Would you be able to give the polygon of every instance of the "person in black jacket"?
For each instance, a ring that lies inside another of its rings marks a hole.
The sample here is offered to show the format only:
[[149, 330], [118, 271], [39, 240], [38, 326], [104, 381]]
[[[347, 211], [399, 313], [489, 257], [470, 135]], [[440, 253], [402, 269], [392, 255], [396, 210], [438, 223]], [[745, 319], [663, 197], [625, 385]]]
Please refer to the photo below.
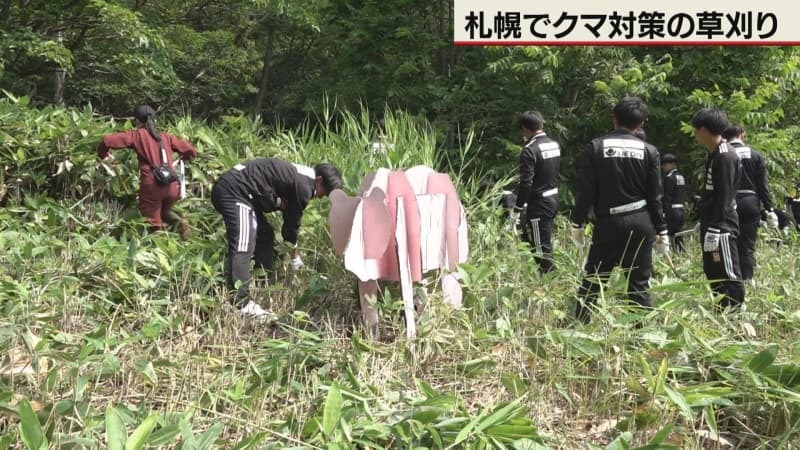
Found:
[[676, 250], [682, 250], [684, 249], [682, 236], [675, 237], [675, 233], [681, 232], [685, 224], [685, 215], [686, 187], [685, 178], [678, 171], [678, 162], [677, 158], [674, 154], [668, 153], [661, 156], [661, 169], [664, 174], [663, 185], [663, 198], [662, 202], [669, 235], [672, 242]]
[[795, 182], [795, 196], [786, 198], [787, 211], [791, 213], [791, 215], [795, 222], [796, 230], [800, 232], [800, 182]]
[[763, 211], [768, 225], [772, 228], [778, 228], [779, 222], [777, 215], [773, 209], [772, 201], [767, 182], [767, 173], [765, 161], [763, 155], [755, 149], [745, 145], [744, 141], [745, 133], [743, 127], [736, 125], [731, 125], [724, 131], [722, 136], [735, 150], [741, 160], [741, 173], [736, 196], [739, 225], [738, 250], [742, 279], [746, 281], [753, 279], [755, 260], [755, 249], [758, 233], [758, 229]]
[[553, 221], [558, 209], [558, 192], [557, 183], [560, 167], [560, 147], [558, 143], [547, 136], [543, 130], [544, 120], [538, 111], [528, 111], [519, 115], [518, 122], [525, 141], [519, 160], [520, 180], [515, 205], [509, 216], [509, 228], [516, 229], [522, 210], [527, 202], [525, 234], [532, 248], [541, 274], [553, 271], [551, 236]]
[[667, 255], [669, 251], [669, 239], [661, 203], [662, 191], [659, 154], [656, 148], [637, 137], [634, 132], [642, 126], [649, 114], [647, 106], [639, 97], [624, 97], [614, 108], [614, 131], [589, 143], [581, 156], [580, 184], [572, 219], [572, 240], [579, 248], [584, 246], [584, 227], [590, 208], [594, 209], [596, 221], [585, 269], [585, 276], [579, 289], [576, 310], [576, 318], [585, 323], [590, 320], [590, 309], [596, 302], [601, 282], [606, 279], [615, 266], [619, 266], [628, 272], [627, 298], [644, 308], [652, 306], [648, 290], [652, 267], [652, 251], [654, 244], [658, 253]]
[[739, 221], [736, 198], [741, 170], [741, 163], [735, 148], [725, 141], [722, 134], [729, 125], [727, 115], [721, 109], [703, 108], [695, 113], [692, 120], [696, 141], [707, 148], [708, 154], [706, 159], [704, 183], [702, 187], [697, 209], [701, 227], [701, 241], [703, 245], [703, 268], [714, 292], [723, 295], [720, 305], [724, 307], [739, 307], [745, 300], [745, 287], [742, 281], [738, 251]]
[[226, 275], [231, 288], [240, 283], [234, 301], [235, 305], [240, 307], [243, 314], [263, 319], [270, 314], [249, 298], [250, 263], [253, 258], [258, 268], [272, 269], [274, 252], [274, 231], [262, 214], [280, 210], [283, 216], [282, 235], [284, 241], [293, 244], [292, 267], [299, 270], [303, 265], [296, 243], [304, 209], [313, 198], [321, 198], [342, 187], [341, 173], [331, 164], [318, 164], [314, 168], [271, 158], [261, 158], [238, 164], [220, 177], [213, 187], [211, 197], [214, 207], [222, 214], [226, 229], [228, 256], [226, 263]]

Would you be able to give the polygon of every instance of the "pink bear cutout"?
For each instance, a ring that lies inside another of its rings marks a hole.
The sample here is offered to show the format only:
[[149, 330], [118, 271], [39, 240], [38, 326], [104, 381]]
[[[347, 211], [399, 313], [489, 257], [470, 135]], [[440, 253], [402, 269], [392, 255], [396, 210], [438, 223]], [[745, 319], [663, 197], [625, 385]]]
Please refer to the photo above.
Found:
[[416, 335], [415, 312], [412, 283], [421, 281], [423, 273], [439, 269], [447, 271], [441, 278], [444, 301], [454, 307], [461, 307], [462, 291], [455, 272], [458, 264], [466, 261], [468, 254], [467, 227], [466, 215], [449, 175], [436, 172], [426, 166], [416, 166], [403, 172], [381, 169], [365, 177], [357, 197], [349, 197], [339, 189], [330, 194], [331, 205], [329, 224], [334, 251], [344, 258], [345, 268], [359, 278], [359, 294], [363, 321], [373, 329], [378, 323], [378, 311], [369, 301], [369, 297], [378, 295], [378, 280], [400, 281], [406, 321], [408, 339], [412, 340]]

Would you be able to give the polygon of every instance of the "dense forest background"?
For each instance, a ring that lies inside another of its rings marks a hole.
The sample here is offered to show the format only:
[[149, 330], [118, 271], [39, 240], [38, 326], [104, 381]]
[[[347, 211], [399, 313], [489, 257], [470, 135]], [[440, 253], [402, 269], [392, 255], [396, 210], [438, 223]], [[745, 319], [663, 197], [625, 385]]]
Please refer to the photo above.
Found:
[[515, 113], [530, 109], [540, 110], [548, 121], [547, 129], [567, 150], [563, 178], [569, 184], [575, 176], [572, 160], [577, 147], [611, 128], [611, 106], [623, 94], [641, 95], [650, 105], [653, 113], [645, 128], [650, 141], [664, 151], [676, 152], [690, 173], [697, 175], [705, 153], [695, 144], [686, 123], [697, 108], [709, 105], [722, 107], [748, 130], [749, 142], [768, 153], [774, 190], [778, 196], [790, 193], [796, 169], [793, 143], [797, 134], [800, 53], [795, 48], [777, 47], [516, 47], [500, 48], [456, 47], [452, 45], [452, 3], [444, 0], [312, 0], [300, 2], [285, 0], [132, 1], [80, 0], [3, 0], [0, 6], [0, 87], [12, 95], [29, 95], [35, 104], [62, 104], [83, 108], [89, 103], [98, 115], [128, 116], [134, 104], [151, 103], [167, 117], [190, 115], [213, 124], [225, 116], [249, 115], [267, 126], [293, 127], [322, 117], [320, 111], [331, 106], [352, 111], [364, 108], [377, 120], [387, 108], [426, 118], [434, 125], [440, 151], [451, 151], [464, 143], [472, 130], [480, 151], [482, 176], [490, 180], [512, 173], [521, 138], [515, 125]]

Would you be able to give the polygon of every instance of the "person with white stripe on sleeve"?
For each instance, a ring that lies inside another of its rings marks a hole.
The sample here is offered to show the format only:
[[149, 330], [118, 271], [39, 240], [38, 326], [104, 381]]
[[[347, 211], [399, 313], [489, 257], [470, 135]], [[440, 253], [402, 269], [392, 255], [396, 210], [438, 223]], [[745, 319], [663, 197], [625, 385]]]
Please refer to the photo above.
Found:
[[736, 125], [731, 125], [724, 131], [722, 137], [736, 150], [741, 162], [741, 174], [736, 195], [737, 211], [739, 222], [738, 250], [742, 279], [746, 281], [753, 279], [755, 260], [755, 247], [758, 235], [758, 229], [763, 211], [769, 227], [777, 229], [779, 225], [779, 219], [773, 208], [772, 199], [768, 185], [766, 163], [763, 155], [755, 149], [744, 144], [745, 133], [743, 127]]
[[691, 121], [696, 140], [707, 149], [708, 153], [705, 164], [705, 179], [697, 209], [701, 227], [701, 240], [703, 247], [703, 268], [714, 292], [723, 295], [719, 305], [724, 307], [740, 307], [745, 302], [745, 288], [741, 275], [737, 240], [739, 236], [739, 218], [737, 212], [737, 193], [741, 171], [741, 162], [735, 148], [725, 141], [722, 135], [729, 123], [726, 112], [715, 108], [703, 108], [695, 113]]
[[676, 250], [681, 251], [684, 249], [682, 236], [675, 236], [678, 232], [682, 231], [685, 224], [685, 215], [686, 185], [684, 176], [678, 172], [678, 162], [677, 158], [674, 154], [669, 153], [661, 155], [661, 169], [664, 174], [663, 183], [663, 197], [662, 202], [669, 235]]
[[515, 229], [524, 206], [527, 202], [525, 230], [541, 274], [553, 271], [551, 235], [553, 220], [558, 210], [558, 191], [557, 184], [560, 167], [560, 147], [558, 143], [547, 136], [543, 130], [544, 120], [538, 111], [528, 111], [519, 115], [518, 123], [525, 140], [524, 147], [520, 155], [519, 164], [520, 180], [514, 207], [509, 216], [509, 228]]
[[655, 147], [639, 138], [635, 133], [647, 119], [649, 112], [646, 104], [639, 97], [624, 97], [613, 108], [615, 131], [589, 142], [581, 157], [580, 184], [572, 217], [572, 241], [579, 247], [585, 246], [584, 225], [592, 207], [596, 218], [589, 254], [584, 268], [585, 275], [578, 293], [575, 318], [585, 323], [589, 322], [592, 308], [597, 300], [601, 282], [605, 282], [615, 266], [619, 266], [628, 273], [627, 298], [641, 307], [650, 307], [649, 284], [652, 268], [652, 250], [654, 245], [658, 253], [666, 255], [669, 251], [667, 228], [661, 203], [662, 193], [659, 152]]
[[314, 168], [273, 158], [260, 158], [238, 164], [220, 177], [213, 187], [211, 197], [214, 208], [222, 214], [226, 229], [228, 256], [226, 263], [226, 277], [231, 287], [241, 283], [234, 298], [234, 303], [244, 315], [260, 318], [265, 318], [270, 314], [249, 297], [250, 263], [253, 258], [258, 268], [272, 269], [274, 253], [274, 231], [262, 214], [280, 210], [283, 217], [282, 234], [283, 240], [295, 245], [292, 255], [292, 265], [296, 270], [303, 266], [296, 243], [303, 213], [310, 200], [327, 196], [332, 190], [342, 188], [341, 174], [337, 168], [329, 164], [317, 164]]

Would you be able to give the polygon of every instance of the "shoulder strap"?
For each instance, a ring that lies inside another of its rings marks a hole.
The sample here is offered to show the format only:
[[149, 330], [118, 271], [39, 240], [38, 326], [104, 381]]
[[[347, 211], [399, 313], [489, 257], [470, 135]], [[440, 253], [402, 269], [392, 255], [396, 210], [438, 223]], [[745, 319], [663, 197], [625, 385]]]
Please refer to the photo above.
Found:
[[162, 143], [159, 141], [160, 150], [161, 162], [162, 165], [166, 164], [167, 159], [166, 154], [166, 152]]

